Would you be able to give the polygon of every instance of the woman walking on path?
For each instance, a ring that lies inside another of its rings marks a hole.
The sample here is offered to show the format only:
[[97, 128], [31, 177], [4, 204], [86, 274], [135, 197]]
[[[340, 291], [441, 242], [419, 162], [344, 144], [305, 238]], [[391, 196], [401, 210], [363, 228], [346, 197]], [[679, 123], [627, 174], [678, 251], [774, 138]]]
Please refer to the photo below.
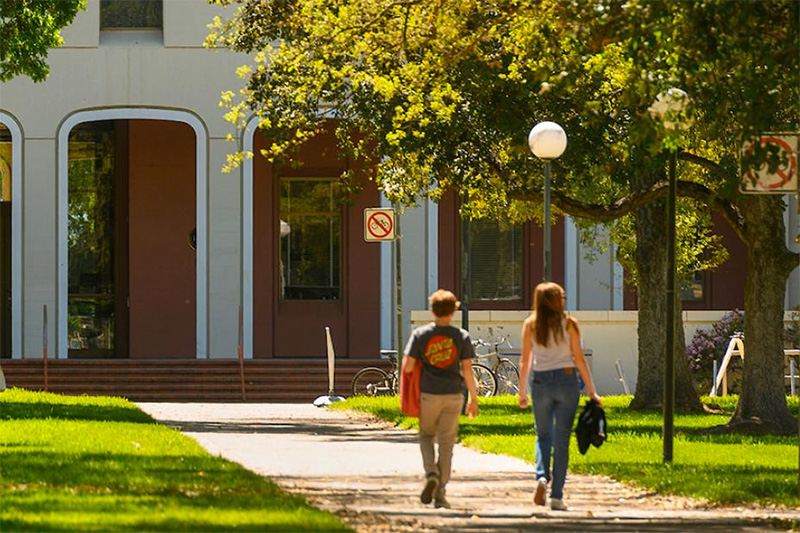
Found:
[[[528, 378], [532, 366], [533, 375], [530, 381], [533, 411], [535, 419], [536, 441], [535, 453], [537, 484], [534, 500], [537, 505], [545, 505], [547, 488], [550, 483], [551, 509], [556, 510], [567, 510], [563, 500], [563, 490], [568, 466], [569, 442], [579, 399], [578, 372], [584, 381], [589, 396], [601, 406], [603, 402], [595, 389], [581, 346], [579, 324], [574, 317], [567, 316], [564, 310], [564, 290], [559, 284], [544, 281], [535, 288], [532, 314], [524, 321], [522, 329], [522, 346], [519, 397], [519, 408], [527, 408], [529, 404], [527, 392]], [[551, 473], [551, 451], [553, 465]]]
[[[467, 331], [451, 325], [453, 317], [460, 304], [451, 291], [438, 290], [429, 297], [434, 322], [413, 330], [404, 351], [402, 370], [409, 376], [417, 364], [422, 364], [419, 427], [419, 439], [426, 479], [420, 498], [423, 504], [429, 504], [433, 500], [437, 508], [449, 508], [445, 487], [450, 478], [453, 448], [458, 434], [459, 418], [463, 402], [463, 391], [465, 383], [470, 396], [467, 411], [471, 418], [478, 415], [476, 386], [472, 370], [473, 347]], [[438, 460], [435, 459], [434, 438], [438, 441]]]

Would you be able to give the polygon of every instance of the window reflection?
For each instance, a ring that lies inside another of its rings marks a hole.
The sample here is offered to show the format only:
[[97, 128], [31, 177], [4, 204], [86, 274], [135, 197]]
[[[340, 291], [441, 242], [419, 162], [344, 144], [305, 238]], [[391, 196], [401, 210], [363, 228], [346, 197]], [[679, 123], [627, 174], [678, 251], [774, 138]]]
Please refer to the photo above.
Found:
[[11, 198], [12, 141], [9, 129], [0, 123], [0, 357], [6, 358], [11, 357], [11, 211], [12, 207]]
[[11, 176], [12, 154], [12, 146], [10, 132], [6, 126], [0, 124], [0, 202], [11, 202]]
[[281, 296], [287, 300], [335, 300], [340, 298], [341, 232], [341, 210], [339, 188], [333, 179], [299, 178], [282, 178], [280, 184], [280, 198], [279, 215], [281, 222], [280, 256], [281, 260]]
[[162, 29], [163, 9], [162, 0], [101, 0], [101, 20], [100, 25], [101, 29]]
[[685, 282], [681, 289], [681, 297], [684, 302], [703, 302], [705, 298], [705, 276], [703, 271], [694, 271], [690, 279]]
[[114, 155], [115, 144], [114, 125], [111, 120], [78, 125], [71, 133], [69, 139], [68, 171], [69, 191], [68, 226], [68, 334], [71, 353], [78, 355], [110, 355], [114, 349], [115, 314], [114, 309], [115, 285], [115, 196]]
[[469, 264], [468, 269], [470, 293], [470, 300], [502, 301], [523, 299], [523, 230], [521, 226], [502, 221], [486, 220], [474, 220], [469, 222]]

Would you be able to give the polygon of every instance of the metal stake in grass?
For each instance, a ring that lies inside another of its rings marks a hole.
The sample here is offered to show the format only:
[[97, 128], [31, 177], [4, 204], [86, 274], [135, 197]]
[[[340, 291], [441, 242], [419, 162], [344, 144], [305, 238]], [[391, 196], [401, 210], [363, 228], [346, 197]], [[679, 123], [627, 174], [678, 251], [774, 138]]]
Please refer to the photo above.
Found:
[[314, 400], [313, 404], [318, 407], [326, 406], [336, 402], [343, 401], [345, 398], [334, 395], [334, 375], [335, 355], [329, 326], [326, 326], [327, 356], [328, 370], [329, 384], [328, 395], [320, 396]]

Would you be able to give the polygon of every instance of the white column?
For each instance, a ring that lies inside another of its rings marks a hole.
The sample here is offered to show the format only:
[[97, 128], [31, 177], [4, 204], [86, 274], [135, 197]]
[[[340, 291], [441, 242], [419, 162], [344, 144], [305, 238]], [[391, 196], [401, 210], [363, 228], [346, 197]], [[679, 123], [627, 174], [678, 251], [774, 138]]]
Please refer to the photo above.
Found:
[[578, 249], [579, 247], [578, 230], [573, 219], [569, 216], [564, 216], [565, 277], [566, 309], [570, 310], [574, 310], [578, 309], [579, 303], [579, 290], [580, 292], [579, 279]]

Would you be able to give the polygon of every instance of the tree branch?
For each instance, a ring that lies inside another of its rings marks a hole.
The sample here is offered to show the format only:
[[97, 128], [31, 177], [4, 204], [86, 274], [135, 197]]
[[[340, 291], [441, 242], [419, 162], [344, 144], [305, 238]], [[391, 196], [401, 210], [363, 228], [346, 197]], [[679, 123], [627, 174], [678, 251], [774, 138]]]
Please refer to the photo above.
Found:
[[[570, 197], [558, 190], [551, 190], [551, 200], [553, 204], [568, 215], [600, 222], [608, 222], [618, 219], [651, 202], [666, 197], [668, 193], [668, 182], [660, 181], [646, 189], [632, 193], [612, 203], [606, 205], [583, 202]], [[709, 188], [699, 183], [688, 181], [677, 181], [678, 196], [690, 198], [703, 202], [711, 207], [720, 211], [736, 232], [739, 237], [744, 241], [745, 222], [738, 207], [730, 202], [719, 197]], [[525, 195], [519, 199], [543, 201], [543, 193], [536, 192]]]
[[680, 150], [677, 154], [677, 158], [681, 160], [696, 164], [717, 175], [725, 177], [725, 173], [720, 165], [704, 157]]

